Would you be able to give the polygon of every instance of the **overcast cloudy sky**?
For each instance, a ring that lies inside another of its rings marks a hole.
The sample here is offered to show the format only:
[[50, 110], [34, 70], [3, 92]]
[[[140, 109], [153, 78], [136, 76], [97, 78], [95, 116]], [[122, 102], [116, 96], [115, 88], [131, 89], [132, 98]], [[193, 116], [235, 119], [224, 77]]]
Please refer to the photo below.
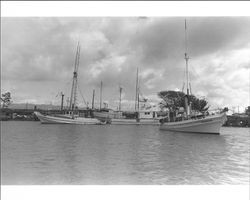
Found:
[[[15, 103], [31, 103], [40, 104], [47, 103], [60, 104], [60, 97], [55, 95], [63, 91], [68, 98], [71, 85], [77, 41], [80, 41], [81, 49], [79, 72], [79, 87], [85, 99], [91, 103], [92, 89], [96, 89], [96, 98], [99, 99], [100, 81], [103, 80], [103, 99], [108, 102], [110, 106], [116, 107], [119, 96], [119, 85], [123, 86], [123, 103], [134, 101], [135, 91], [136, 68], [139, 68], [141, 92], [153, 102], [157, 100], [157, 92], [164, 90], [182, 90], [185, 68], [184, 53], [185, 49], [184, 42], [184, 17], [155, 17], [97, 18], [76, 17], [72, 18], [29, 17], [23, 18], [1, 18], [2, 24], [2, 68], [1, 72], [2, 92], [11, 91], [12, 99]], [[250, 51], [250, 17], [188, 17], [187, 21], [188, 27], [188, 53], [191, 59], [189, 61], [192, 93], [198, 97], [205, 96], [211, 107], [238, 106], [242, 109], [249, 105]], [[78, 94], [78, 104], [83, 105], [82, 95]]]

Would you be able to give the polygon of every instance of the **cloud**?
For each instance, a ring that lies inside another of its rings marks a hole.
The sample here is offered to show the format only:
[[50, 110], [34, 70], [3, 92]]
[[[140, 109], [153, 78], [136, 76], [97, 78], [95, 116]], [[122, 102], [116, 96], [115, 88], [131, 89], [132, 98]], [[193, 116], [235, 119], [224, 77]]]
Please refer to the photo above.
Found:
[[250, 34], [249, 19], [248, 17], [210, 17], [205, 20], [202, 18], [191, 18], [189, 24], [190, 28], [188, 28], [188, 32], [190, 31], [189, 35], [188, 33], [189, 39], [190, 51], [193, 56], [200, 56], [212, 53], [218, 52], [223, 52], [229, 50], [242, 48], [243, 47], [249, 45]]
[[[11, 90], [13, 99], [20, 102], [37, 99], [38, 103], [50, 102], [53, 94], [64, 89], [67, 97], [69, 93], [73, 72], [74, 63], [77, 41], [81, 42], [81, 51], [79, 71], [79, 87], [89, 102], [92, 96], [92, 89], [96, 90], [97, 99], [101, 81], [103, 81], [104, 97], [111, 104], [118, 100], [118, 86], [121, 85], [124, 89], [123, 101], [130, 102], [134, 100], [135, 90], [136, 69], [139, 68], [140, 74], [140, 88], [145, 96], [153, 97], [162, 90], [182, 88], [184, 79], [185, 65], [184, 56], [185, 46], [184, 17], [161, 17], [139, 18], [133, 17], [119, 18], [99, 17], [81, 18], [77, 17], [67, 18], [45, 18], [31, 17], [27, 18], [2, 18], [2, 89]], [[206, 96], [213, 106], [237, 105], [248, 106], [249, 81], [250, 17], [189, 17], [187, 23], [188, 53], [191, 59], [189, 61], [192, 92], [198, 95]], [[240, 98], [234, 98], [236, 93]], [[79, 97], [79, 103], [83, 101]]]

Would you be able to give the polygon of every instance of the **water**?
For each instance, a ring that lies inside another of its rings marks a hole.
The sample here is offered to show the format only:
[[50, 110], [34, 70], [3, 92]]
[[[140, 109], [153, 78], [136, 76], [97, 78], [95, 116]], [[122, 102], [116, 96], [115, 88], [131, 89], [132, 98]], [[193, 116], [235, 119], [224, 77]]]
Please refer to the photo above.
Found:
[[180, 185], [187, 184], [249, 184], [249, 164], [250, 129], [246, 128], [222, 128], [221, 135], [189, 134], [167, 132], [158, 130], [158, 126], [135, 126], [103, 125], [99, 126], [93, 125], [88, 125], [84, 126], [78, 125], [43, 125], [37, 122], [6, 121], [8, 122], [1, 122], [2, 145], [1, 143], [2, 155], [2, 184], [76, 184], [176, 184]]

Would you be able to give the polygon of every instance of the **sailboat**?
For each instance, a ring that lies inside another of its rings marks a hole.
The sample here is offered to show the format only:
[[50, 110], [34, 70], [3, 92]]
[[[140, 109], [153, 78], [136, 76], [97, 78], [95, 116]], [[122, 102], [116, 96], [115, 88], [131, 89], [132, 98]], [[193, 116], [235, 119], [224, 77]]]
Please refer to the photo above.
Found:
[[76, 55], [75, 59], [75, 63], [73, 75], [73, 79], [71, 92], [69, 109], [67, 113], [69, 114], [50, 116], [52, 115], [44, 115], [39, 112], [34, 112], [34, 113], [39, 119], [43, 124], [101, 124], [101, 123], [98, 119], [94, 118], [91, 118], [81, 117], [77, 115], [76, 105], [77, 89], [77, 83], [78, 71], [80, 55], [80, 45], [78, 41]]
[[185, 108], [186, 119], [179, 121], [175, 121], [171, 120], [171, 122], [167, 122], [170, 120], [161, 120], [160, 130], [172, 131], [176, 132], [195, 133], [220, 134], [220, 129], [226, 119], [226, 113], [224, 112], [214, 115], [191, 116], [190, 102], [188, 101], [189, 93], [189, 88], [190, 86], [189, 81], [188, 62], [189, 58], [187, 52], [187, 40], [186, 33], [187, 29], [186, 20], [185, 21], [185, 57], [184, 57], [186, 65], [186, 78], [187, 92], [185, 98]]
[[109, 124], [124, 125], [160, 125], [160, 124], [159, 120], [163, 118], [159, 116], [158, 117], [158, 112], [155, 110], [141, 110], [140, 107], [140, 103], [139, 82], [138, 73], [138, 69], [137, 67], [136, 80], [136, 84], [135, 105], [135, 111], [128, 114], [131, 116], [126, 116], [126, 112], [121, 110], [121, 94], [122, 90], [120, 86], [119, 89], [120, 93], [119, 104], [119, 109], [118, 111], [108, 110], [101, 109], [101, 104], [100, 107], [100, 111], [96, 111], [94, 112], [94, 116], [101, 121]]

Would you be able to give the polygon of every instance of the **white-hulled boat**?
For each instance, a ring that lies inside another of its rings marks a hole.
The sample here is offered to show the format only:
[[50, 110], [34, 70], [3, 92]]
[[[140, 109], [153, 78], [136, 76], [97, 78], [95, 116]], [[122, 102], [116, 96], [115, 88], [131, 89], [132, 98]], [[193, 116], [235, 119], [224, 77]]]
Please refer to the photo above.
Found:
[[[148, 100], [140, 101], [139, 80], [138, 68], [137, 67], [136, 80], [136, 85], [135, 106], [135, 111], [125, 112], [126, 111], [121, 111], [121, 95], [122, 89], [120, 86], [120, 94], [119, 111], [114, 111], [110, 109], [101, 109], [101, 105], [99, 111], [93, 111], [94, 117], [98, 119], [104, 123], [118, 125], [160, 125], [160, 121], [158, 121], [164, 117], [158, 116], [158, 111], [154, 109], [140, 109], [140, 102], [144, 102], [144, 103]], [[127, 112], [134, 116], [127, 117], [129, 116], [125, 116]]]
[[168, 118], [167, 121], [161, 120], [160, 130], [172, 131], [188, 133], [199, 133], [216, 134], [220, 134], [220, 129], [226, 119], [226, 114], [225, 112], [215, 115], [203, 115], [200, 117], [191, 116], [191, 112], [189, 98], [189, 89], [190, 85], [189, 81], [188, 62], [189, 58], [187, 52], [187, 47], [186, 28], [187, 30], [186, 23], [186, 19], [185, 21], [185, 47], [186, 53], [185, 51], [186, 72], [186, 82], [187, 92], [185, 98], [185, 106], [186, 108], [185, 119], [178, 121], [174, 121], [172, 117], [172, 119], [170, 123]]
[[34, 113], [43, 124], [77, 124], [81, 125], [88, 124], [101, 124], [101, 123], [98, 119], [92, 118], [80, 117], [75, 115], [76, 100], [77, 80], [79, 63], [80, 55], [80, 47], [79, 42], [78, 42], [76, 54], [74, 70], [73, 75], [73, 79], [71, 93], [70, 101], [69, 110], [68, 112], [72, 114], [58, 115], [53, 116], [49, 115], [44, 115], [39, 112], [34, 112]]
[[94, 117], [98, 119], [103, 122], [105, 122], [109, 124], [120, 125], [160, 125], [160, 124], [159, 120], [163, 118], [162, 117], [158, 117], [156, 112], [154, 111], [139, 111], [138, 113], [138, 117], [136, 118], [127, 118], [123, 116], [122, 117], [122, 112], [109, 111], [107, 112], [94, 112]]
[[159, 119], [145, 119], [147, 118], [143, 119], [142, 118], [140, 119], [123, 119], [113, 118], [115, 119], [111, 119], [111, 124], [118, 125], [160, 125]]
[[92, 118], [79, 117], [75, 116], [72, 119], [72, 116], [62, 116], [58, 117], [56, 116], [44, 115], [39, 112], [34, 112], [37, 117], [38, 117], [42, 124], [77, 124], [81, 125], [88, 124], [101, 124], [101, 123], [98, 119]]
[[226, 119], [226, 115], [225, 113], [221, 113], [221, 114], [207, 116], [203, 118], [199, 119], [192, 119], [174, 122], [166, 122], [161, 124], [160, 126], [160, 130], [172, 131], [176, 132], [195, 133], [217, 134], [220, 134], [220, 129], [221, 127], [224, 123]]

